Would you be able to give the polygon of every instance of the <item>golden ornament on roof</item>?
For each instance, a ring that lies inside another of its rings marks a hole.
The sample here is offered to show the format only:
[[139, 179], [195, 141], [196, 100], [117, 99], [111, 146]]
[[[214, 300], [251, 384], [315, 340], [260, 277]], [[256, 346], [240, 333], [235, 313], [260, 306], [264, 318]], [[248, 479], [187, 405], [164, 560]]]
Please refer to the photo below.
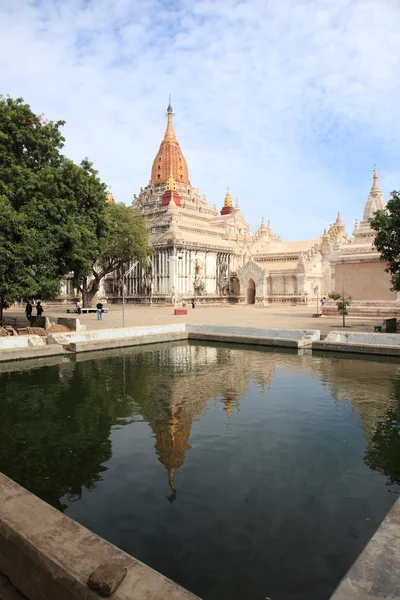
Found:
[[107, 198], [107, 202], [110, 204], [114, 204], [115, 202], [114, 196], [113, 195], [111, 186], [108, 187]]
[[232, 199], [229, 191], [229, 187], [228, 186], [227, 191], [224, 201], [224, 207], [232, 207]]

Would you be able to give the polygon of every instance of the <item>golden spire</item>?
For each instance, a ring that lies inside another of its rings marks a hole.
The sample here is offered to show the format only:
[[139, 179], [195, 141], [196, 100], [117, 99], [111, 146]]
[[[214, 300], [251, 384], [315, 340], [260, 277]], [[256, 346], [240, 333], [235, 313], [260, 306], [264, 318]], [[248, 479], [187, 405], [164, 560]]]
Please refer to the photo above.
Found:
[[232, 199], [229, 191], [229, 187], [228, 186], [227, 191], [224, 201], [224, 207], [232, 207]]
[[373, 179], [376, 180], [378, 179], [378, 176], [376, 170], [376, 166], [374, 163], [373, 175]]
[[174, 131], [172, 120], [173, 114], [170, 97], [167, 112], [167, 125], [164, 137], [162, 141], [158, 152], [153, 162], [150, 181], [152, 184], [163, 183], [167, 183], [172, 168], [174, 180], [178, 182], [190, 185], [187, 163], [182, 153]]
[[174, 191], [176, 188], [175, 180], [174, 180], [172, 171], [172, 167], [171, 165], [170, 172], [170, 173], [167, 184], [167, 190], [172, 191]]
[[107, 202], [110, 204], [114, 204], [115, 202], [114, 196], [113, 195], [111, 186], [108, 186], [107, 198]]
[[171, 104], [171, 96], [169, 96], [169, 104], [167, 110], [167, 126], [163, 142], [169, 142], [173, 141], [177, 142], [175, 133], [174, 131], [172, 122], [173, 112]]

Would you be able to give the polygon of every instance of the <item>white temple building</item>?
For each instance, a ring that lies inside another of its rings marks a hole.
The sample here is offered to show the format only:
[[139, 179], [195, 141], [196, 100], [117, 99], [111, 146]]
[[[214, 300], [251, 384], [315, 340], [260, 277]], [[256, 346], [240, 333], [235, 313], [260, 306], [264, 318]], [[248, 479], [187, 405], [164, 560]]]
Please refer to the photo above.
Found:
[[[195, 298], [197, 302], [212, 303], [242, 303], [253, 304], [314, 302], [331, 291], [342, 291], [343, 283], [355, 300], [394, 300], [397, 294], [390, 291], [389, 277], [373, 245], [374, 234], [367, 221], [377, 209], [385, 208], [385, 204], [375, 169], [372, 188], [367, 200], [362, 221], [356, 225], [352, 238], [347, 236], [344, 225], [340, 216], [316, 238], [296, 241], [284, 242], [274, 232], [269, 221], [266, 225], [263, 217], [258, 230], [252, 233], [237, 200], [234, 205], [228, 188], [221, 210], [209, 206], [205, 196], [191, 184], [187, 165], [174, 131], [172, 107], [170, 103], [167, 110], [167, 125], [164, 137], [152, 165], [150, 181], [133, 199], [132, 208], [142, 214], [148, 225], [149, 241], [155, 252], [146, 268], [134, 263], [126, 266], [125, 273], [132, 267], [130, 275], [126, 277], [125, 297], [127, 302], [142, 303], [174, 303]], [[117, 272], [106, 277], [98, 294], [105, 302], [120, 302], [122, 298], [122, 274]], [[67, 299], [74, 295], [71, 282], [66, 279], [61, 299]], [[115, 201], [110, 190], [109, 201]]]
[[[329, 293], [331, 280], [330, 253], [336, 242], [343, 243], [346, 238], [345, 228], [340, 218], [317, 238], [292, 242], [283, 242], [273, 231], [269, 221], [266, 225], [263, 217], [258, 230], [252, 233], [238, 202], [234, 206], [228, 189], [221, 211], [209, 206], [205, 197], [190, 183], [188, 168], [174, 131], [172, 109], [170, 104], [167, 110], [167, 128], [152, 167], [150, 182], [133, 199], [133, 209], [139, 211], [148, 222], [150, 243], [154, 249], [154, 255], [147, 269], [137, 266], [128, 279], [126, 293], [129, 302], [163, 302], [194, 298], [203, 302], [238, 302], [242, 303], [305, 302]], [[106, 296], [115, 297], [116, 277], [107, 280], [104, 291]]]

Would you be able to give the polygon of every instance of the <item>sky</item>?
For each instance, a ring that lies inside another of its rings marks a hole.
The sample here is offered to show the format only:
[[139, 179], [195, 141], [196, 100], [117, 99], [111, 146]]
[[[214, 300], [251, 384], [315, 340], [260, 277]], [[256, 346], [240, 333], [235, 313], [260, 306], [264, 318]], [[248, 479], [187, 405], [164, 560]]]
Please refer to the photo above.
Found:
[[399, 113], [400, 1], [392, 0], [0, 0], [0, 93], [23, 98], [36, 111], [53, 120], [64, 119], [65, 154], [77, 162], [87, 156], [94, 164], [102, 180], [111, 185], [116, 200], [130, 204], [135, 193], [148, 184], [153, 160], [165, 131], [168, 97], [171, 93], [176, 135], [188, 164], [190, 181], [220, 210], [228, 185], [253, 231], [259, 227], [262, 215], [271, 222], [274, 232], [286, 241], [319, 236], [335, 219], [339, 210], [350, 234], [356, 218], [361, 219], [376, 164], [382, 190], [387, 201], [392, 190], [400, 188], [400, 122]]

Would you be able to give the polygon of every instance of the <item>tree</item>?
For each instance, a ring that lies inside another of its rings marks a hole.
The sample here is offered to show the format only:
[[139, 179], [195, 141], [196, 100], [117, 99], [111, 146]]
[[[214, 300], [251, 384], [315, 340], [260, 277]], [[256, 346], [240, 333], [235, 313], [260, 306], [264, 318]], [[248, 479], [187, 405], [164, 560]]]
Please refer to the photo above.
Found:
[[391, 274], [391, 284], [393, 290], [400, 291], [400, 192], [393, 191], [385, 209], [377, 211], [369, 221], [372, 228], [376, 233], [374, 245], [381, 255], [381, 259], [387, 263], [386, 271]]
[[108, 274], [121, 269], [132, 260], [137, 260], [144, 266], [152, 250], [148, 245], [148, 236], [146, 224], [142, 216], [123, 204], [109, 204], [106, 209], [107, 223], [107, 234], [101, 255], [97, 255], [88, 269], [87, 261], [79, 261], [74, 264], [74, 278], [82, 294], [83, 306], [89, 306], [91, 301], [99, 289], [101, 280]]
[[343, 327], [345, 327], [345, 318], [348, 314], [347, 307], [351, 305], [352, 301], [352, 297], [350, 296], [346, 298], [344, 295], [336, 292], [331, 292], [328, 297], [335, 301], [339, 314], [341, 314], [343, 318]]
[[388, 478], [387, 485], [400, 485], [400, 387], [399, 383], [396, 379], [394, 382], [394, 392], [388, 409], [385, 415], [377, 423], [367, 448], [364, 459], [367, 465], [371, 468], [383, 474]]
[[88, 273], [97, 257], [101, 255], [107, 235], [106, 198], [105, 187], [86, 158], [79, 167], [60, 153], [64, 142], [60, 131], [63, 121], [52, 122], [44, 120], [43, 115], [36, 115], [23, 100], [0, 96], [0, 320], [3, 308], [20, 296], [48, 298], [58, 294], [60, 278], [74, 269], [75, 264], [86, 265]]

